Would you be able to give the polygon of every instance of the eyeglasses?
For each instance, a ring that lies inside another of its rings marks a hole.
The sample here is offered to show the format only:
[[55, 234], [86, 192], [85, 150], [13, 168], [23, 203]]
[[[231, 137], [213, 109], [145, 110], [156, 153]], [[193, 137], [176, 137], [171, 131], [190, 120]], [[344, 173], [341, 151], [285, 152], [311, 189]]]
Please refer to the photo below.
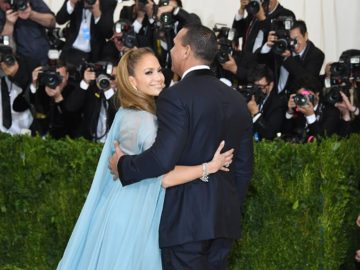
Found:
[[264, 84], [257, 84], [255, 83], [254, 85], [262, 89], [264, 89], [268, 86], [269, 86], [270, 83]]

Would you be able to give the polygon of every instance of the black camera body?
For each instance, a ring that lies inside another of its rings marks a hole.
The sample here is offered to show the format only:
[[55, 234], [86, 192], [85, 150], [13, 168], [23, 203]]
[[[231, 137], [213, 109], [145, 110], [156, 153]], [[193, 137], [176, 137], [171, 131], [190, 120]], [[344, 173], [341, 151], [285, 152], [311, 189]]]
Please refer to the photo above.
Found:
[[[175, 21], [171, 12], [168, 12], [161, 14], [160, 19], [156, 22], [156, 26], [161, 29], [165, 30], [168, 29], [172, 29], [174, 26]], [[159, 6], [154, 5], [154, 14], [156, 14], [158, 9], [158, 7], [167, 6], [169, 5], [169, 0], [159, 0], [158, 5]]]
[[350, 80], [360, 80], [360, 55], [356, 55], [348, 58], [344, 58], [339, 61], [340, 62], [335, 62], [331, 64], [330, 69], [331, 76], [330, 77], [331, 85], [335, 85], [350, 84]]
[[101, 62], [93, 63], [86, 63], [86, 68], [90, 68], [91, 72], [95, 72], [96, 80], [96, 84], [98, 88], [105, 91], [111, 88], [111, 82], [114, 78], [112, 75], [113, 66], [111, 63], [103, 61], [99, 61]]
[[254, 84], [248, 84], [246, 85], [239, 85], [237, 89], [239, 93], [243, 95], [245, 98], [247, 103], [248, 102], [249, 102], [253, 95], [255, 98], [255, 102], [258, 104], [260, 104], [264, 99], [266, 95], [266, 94], [263, 93], [262, 89], [258, 86]]
[[59, 85], [60, 85], [63, 79], [59, 72], [56, 71], [56, 67], [44, 66], [41, 70], [38, 75], [38, 84], [41, 86], [46, 86], [52, 89], [54, 89]]
[[225, 63], [225, 62], [229, 61], [229, 55], [232, 55], [233, 51], [233, 42], [236, 36], [236, 32], [234, 28], [225, 27], [225, 26], [220, 27], [216, 24], [213, 30], [216, 33], [219, 47], [216, 57], [217, 61], [221, 64]]
[[123, 44], [124, 46], [128, 48], [132, 48], [136, 46], [137, 44], [137, 39], [136, 34], [131, 23], [125, 20], [119, 20], [121, 21], [117, 21], [114, 25], [114, 32], [117, 33], [122, 33], [122, 36], [118, 38]]
[[85, 3], [90, 6], [94, 5], [96, 2], [96, 0], [84, 0]]
[[280, 55], [286, 51], [287, 50], [288, 50], [292, 51], [297, 43], [297, 40], [290, 37], [290, 30], [294, 22], [294, 21], [293, 17], [281, 16], [271, 21], [271, 30], [275, 32], [275, 34], [277, 37], [277, 41], [275, 41], [273, 46], [272, 47], [273, 52], [276, 54]]
[[296, 94], [293, 98], [294, 102], [297, 106], [301, 107], [305, 106], [308, 102], [309, 100], [314, 106], [315, 100], [315, 96], [311, 94], [307, 95], [300, 94]]
[[263, 1], [257, 0], [251, 0], [248, 5], [247, 4], [245, 8], [247, 12], [247, 13], [254, 16], [255, 15], [259, 12], [260, 8], [260, 5], [263, 5], [264, 7], [268, 6], [269, 2], [269, 0], [261, 0]]
[[349, 87], [340, 85], [334, 85], [328, 88], [324, 88], [323, 92], [324, 100], [327, 103], [331, 105], [335, 105], [337, 102], [341, 102], [343, 99], [340, 93], [341, 90], [345, 95], [350, 96], [350, 94]]
[[12, 49], [9, 45], [10, 45], [10, 37], [8, 36], [0, 36], [0, 62], [2, 62], [6, 64], [8, 66], [13, 66], [16, 62], [16, 57]]
[[14, 11], [23, 11], [27, 9], [29, 0], [9, 0], [7, 2], [10, 4], [10, 8]]
[[50, 47], [50, 49], [59, 50], [61, 50], [63, 47], [65, 43], [67, 28], [63, 28], [55, 27], [56, 28], [47, 29], [47, 35]]

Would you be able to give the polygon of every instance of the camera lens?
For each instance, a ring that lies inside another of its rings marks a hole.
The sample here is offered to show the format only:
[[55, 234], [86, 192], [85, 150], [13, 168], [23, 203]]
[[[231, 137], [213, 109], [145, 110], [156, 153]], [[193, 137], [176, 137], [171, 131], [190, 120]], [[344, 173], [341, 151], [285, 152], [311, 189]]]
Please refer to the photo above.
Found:
[[300, 94], [296, 94], [293, 98], [294, 102], [296, 105], [301, 107], [302, 106], [306, 105], [307, 103], [307, 99], [305, 95]]
[[111, 82], [109, 77], [103, 74], [99, 75], [96, 79], [96, 84], [100, 90], [101, 89], [105, 91], [111, 88]]

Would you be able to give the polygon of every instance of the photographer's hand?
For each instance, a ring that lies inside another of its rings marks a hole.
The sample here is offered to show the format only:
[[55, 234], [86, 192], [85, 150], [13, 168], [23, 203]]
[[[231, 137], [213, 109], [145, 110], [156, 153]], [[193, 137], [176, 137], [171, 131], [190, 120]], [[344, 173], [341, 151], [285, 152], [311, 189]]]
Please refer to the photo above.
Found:
[[99, 0], [96, 0], [95, 4], [93, 6], [92, 4], [91, 11], [93, 15], [95, 20], [98, 20], [101, 16], [102, 13], [101, 12]]
[[294, 101], [294, 96], [297, 94], [291, 94], [288, 101], [288, 109], [287, 113], [292, 114], [294, 113], [294, 109], [296, 108], [296, 105]]
[[162, 6], [158, 8], [157, 17], [159, 20], [161, 16], [161, 15], [165, 13], [169, 13], [173, 12], [174, 8], [174, 6], [170, 5], [166, 5], [168, 6]]
[[152, 18], [154, 14], [153, 15], [154, 7], [154, 2], [150, 0], [148, 0], [147, 3], [144, 8], [145, 10], [145, 12], [148, 17], [148, 18]]
[[270, 31], [268, 35], [267, 41], [266, 45], [267, 43], [267, 46], [272, 47], [277, 39], [277, 37], [275, 31]]
[[259, 111], [258, 105], [255, 100], [255, 96], [253, 94], [252, 96], [248, 103], [247, 102], [247, 107], [253, 118]]
[[20, 11], [20, 10], [18, 11], [19, 17], [20, 18], [24, 20], [26, 20], [30, 18], [30, 15], [32, 11], [32, 9], [29, 2], [28, 4], [27, 2], [27, 8], [24, 10]]
[[259, 10], [256, 14], [256, 18], [260, 21], [264, 21], [266, 18], [265, 12], [263, 7], [260, 3], [259, 8]]
[[291, 54], [290, 50], [286, 50], [280, 55], [282, 56], [284, 60], [291, 56]]
[[297, 106], [298, 111], [302, 113], [306, 116], [308, 116], [315, 115], [314, 108], [313, 104], [308, 100], [308, 102], [303, 106]]
[[227, 70], [234, 74], [236, 74], [237, 70], [237, 68], [238, 68], [234, 58], [230, 55], [229, 56], [229, 60], [226, 62], [220, 65], [222, 66], [224, 70]]
[[42, 68], [42, 66], [38, 66], [40, 67], [36, 67], [32, 72], [32, 84], [36, 87], [37, 85], [39, 73], [41, 72]]
[[95, 80], [96, 79], [96, 75], [95, 72], [92, 71], [91, 68], [87, 68], [84, 72], [84, 81], [88, 84], [90, 84], [90, 82]]
[[244, 16], [245, 9], [248, 4], [249, 4], [249, 0], [240, 0], [240, 5], [239, 14], [240, 16]]
[[69, 0], [71, 6], [74, 8], [75, 6], [79, 1], [80, 0]]
[[52, 97], [55, 102], [55, 103], [59, 103], [64, 100], [63, 95], [62, 97], [62, 92], [63, 88], [59, 86], [58, 86], [54, 89], [51, 88], [47, 86], [46, 85], [45, 90], [46, 94], [50, 97]]
[[14, 30], [14, 26], [18, 18], [18, 14], [17, 10], [15, 13], [12, 9], [10, 9], [6, 11], [6, 21], [3, 27], [3, 29], [1, 33], [1, 35], [7, 35], [12, 36]]

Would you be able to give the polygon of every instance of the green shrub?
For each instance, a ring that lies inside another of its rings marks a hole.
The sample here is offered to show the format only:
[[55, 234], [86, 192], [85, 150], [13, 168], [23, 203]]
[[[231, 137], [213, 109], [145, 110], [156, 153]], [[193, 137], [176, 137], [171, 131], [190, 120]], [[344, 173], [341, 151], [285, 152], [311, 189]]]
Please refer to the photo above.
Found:
[[[300, 145], [277, 142], [263, 142], [255, 145], [255, 171], [244, 211], [242, 239], [236, 244], [230, 259], [231, 269], [238, 270], [324, 269], [328, 270], [351, 269], [355, 248], [360, 242], [354, 237], [359, 231], [355, 225], [355, 220], [360, 211], [359, 183], [360, 176], [359, 163], [360, 136], [353, 136], [346, 140], [328, 139], [319, 144], [315, 143]], [[0, 209], [1, 213], [0, 224], [0, 270], [55, 269], [64, 249], [88, 192], [101, 150], [101, 145], [82, 140], [55, 140], [0, 134]]]

